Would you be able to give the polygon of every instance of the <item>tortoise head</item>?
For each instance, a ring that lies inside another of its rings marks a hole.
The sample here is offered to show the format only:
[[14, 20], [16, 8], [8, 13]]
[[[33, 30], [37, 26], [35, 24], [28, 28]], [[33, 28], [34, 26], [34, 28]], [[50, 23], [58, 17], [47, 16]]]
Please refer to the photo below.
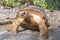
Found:
[[18, 14], [17, 12], [16, 18], [29, 18], [30, 17], [29, 13], [25, 12], [19, 12]]

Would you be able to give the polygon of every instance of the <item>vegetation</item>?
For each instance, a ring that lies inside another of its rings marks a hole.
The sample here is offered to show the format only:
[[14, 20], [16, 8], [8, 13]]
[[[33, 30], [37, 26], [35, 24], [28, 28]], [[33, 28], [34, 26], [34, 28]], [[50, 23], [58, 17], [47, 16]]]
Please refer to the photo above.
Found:
[[46, 4], [45, 0], [40, 0], [36, 1], [38, 0], [33, 0], [33, 4], [37, 6], [39, 6], [45, 9], [47, 8], [47, 2]]
[[[40, 7], [44, 9], [55, 10], [59, 9], [60, 11], [60, 7], [59, 3], [60, 5], [60, 0], [33, 0], [33, 4]], [[29, 1], [32, 1], [30, 0], [27, 1], [28, 0], [5, 0], [1, 0], [1, 3], [6, 6], [18, 6], [22, 3], [23, 3], [26, 1], [28, 2]], [[21, 2], [23, 1], [24, 1], [24, 2]]]
[[45, 9], [54, 10], [60, 9], [59, 7], [60, 7], [59, 3], [60, 5], [60, 0], [40, 0], [36, 1], [38, 0], [33, 0], [34, 5], [39, 6]]
[[2, 0], [1, 3], [2, 4], [5, 6], [19, 6], [20, 5], [20, 1], [18, 0]]

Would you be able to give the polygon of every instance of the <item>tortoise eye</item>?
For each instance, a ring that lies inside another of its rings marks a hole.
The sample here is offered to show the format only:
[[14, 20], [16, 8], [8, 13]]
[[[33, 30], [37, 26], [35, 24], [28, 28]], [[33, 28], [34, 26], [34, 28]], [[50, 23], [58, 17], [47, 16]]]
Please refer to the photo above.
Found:
[[25, 12], [20, 15], [22, 16], [26, 15], [25, 14]]
[[22, 13], [22, 14], [26, 14], [24, 13], [26, 12]]
[[20, 15], [23, 16], [25, 15], [25, 12], [20, 12]]

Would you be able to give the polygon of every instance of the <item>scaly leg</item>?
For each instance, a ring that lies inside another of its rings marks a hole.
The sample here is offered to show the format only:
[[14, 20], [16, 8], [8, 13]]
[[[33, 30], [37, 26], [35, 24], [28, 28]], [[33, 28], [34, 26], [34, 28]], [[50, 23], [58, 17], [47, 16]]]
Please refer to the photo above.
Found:
[[42, 38], [47, 38], [48, 37], [48, 33], [47, 28], [45, 25], [46, 24], [39, 24], [40, 36]]

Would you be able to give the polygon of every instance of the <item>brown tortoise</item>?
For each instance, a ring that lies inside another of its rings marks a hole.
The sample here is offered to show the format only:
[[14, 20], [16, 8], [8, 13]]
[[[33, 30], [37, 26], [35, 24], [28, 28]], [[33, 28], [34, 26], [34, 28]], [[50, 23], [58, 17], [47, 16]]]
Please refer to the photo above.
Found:
[[48, 36], [48, 32], [47, 27], [50, 25], [48, 23], [46, 14], [44, 10], [43, 10], [39, 7], [34, 6], [31, 6], [27, 7], [24, 9], [18, 12], [16, 16], [16, 20], [13, 21], [13, 23], [6, 26], [6, 29], [16, 33], [20, 25], [20, 28], [26, 29], [30, 29], [39, 30], [40, 32], [40, 37], [45, 38]]

